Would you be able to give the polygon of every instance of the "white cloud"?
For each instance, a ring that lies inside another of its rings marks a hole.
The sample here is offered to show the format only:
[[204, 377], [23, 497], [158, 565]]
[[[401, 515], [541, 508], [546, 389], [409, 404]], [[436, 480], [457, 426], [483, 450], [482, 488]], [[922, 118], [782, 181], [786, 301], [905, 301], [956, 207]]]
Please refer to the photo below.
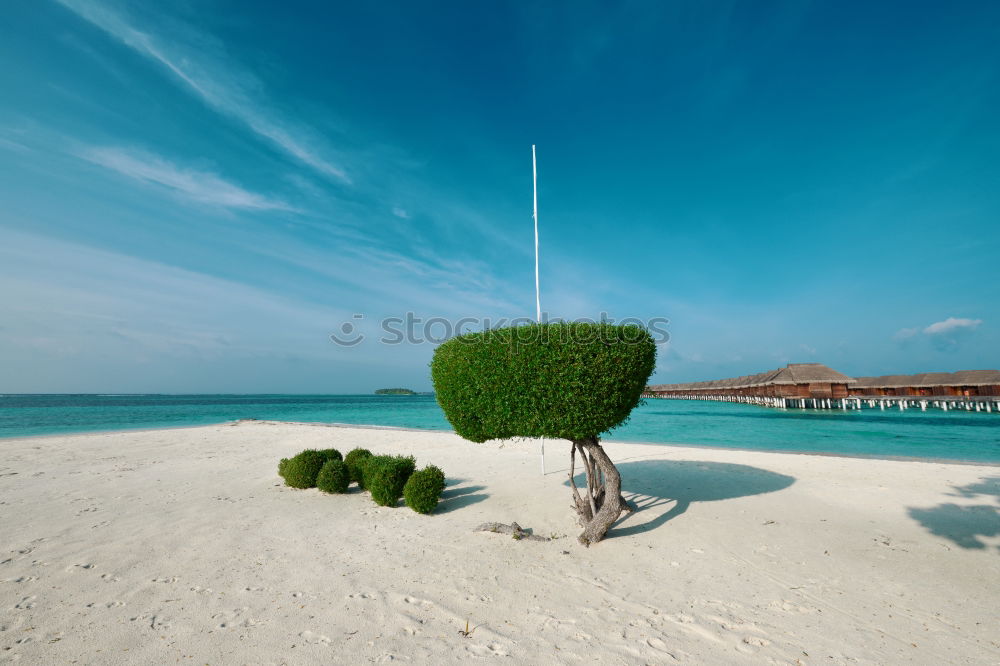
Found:
[[302, 126], [292, 127], [267, 108], [264, 102], [252, 92], [262, 87], [256, 77], [227, 60], [222, 48], [201, 34], [160, 36], [137, 29], [119, 13], [95, 0], [57, 0], [64, 6], [143, 56], [161, 65], [186, 87], [217, 111], [237, 120], [284, 152], [321, 173], [347, 183], [351, 182], [345, 170], [314, 147], [320, 142], [314, 131]]
[[938, 335], [965, 329], [969, 330], [974, 329], [982, 323], [982, 320], [978, 319], [958, 318], [950, 317], [942, 321], [933, 323], [922, 330], [924, 334], [931, 335]]
[[982, 324], [982, 320], [978, 319], [948, 317], [941, 321], [935, 322], [925, 327], [902, 328], [892, 337], [902, 346], [908, 346], [918, 339], [927, 340], [936, 350], [951, 351], [957, 349], [962, 338]]
[[397, 217], [403, 219], [410, 219], [410, 214], [406, 210], [402, 208], [397, 206], [392, 208], [392, 214]]
[[138, 181], [162, 186], [195, 202], [227, 208], [259, 210], [295, 210], [287, 204], [247, 190], [225, 180], [213, 173], [183, 168], [152, 154], [138, 150], [131, 150], [115, 147], [88, 147], [75, 153], [83, 159]]

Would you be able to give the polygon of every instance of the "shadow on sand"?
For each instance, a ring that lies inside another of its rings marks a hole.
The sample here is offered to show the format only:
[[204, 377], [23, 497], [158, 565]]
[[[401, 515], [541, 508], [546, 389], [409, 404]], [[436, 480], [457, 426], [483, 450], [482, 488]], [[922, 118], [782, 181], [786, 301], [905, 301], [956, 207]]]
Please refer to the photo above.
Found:
[[[638, 534], [652, 530], [687, 511], [692, 503], [724, 500], [779, 491], [791, 486], [796, 480], [792, 477], [747, 465], [701, 461], [644, 460], [616, 464], [623, 478], [623, 496], [637, 506], [638, 511], [627, 515], [609, 531], [608, 538]], [[673, 505], [669, 510], [643, 522], [639, 522], [648, 511], [669, 504]], [[581, 474], [576, 479], [577, 486], [586, 487], [585, 477]]]
[[988, 545], [980, 537], [994, 537], [1000, 535], [1000, 489], [1000, 477], [986, 477], [977, 482], [963, 486], [955, 486], [952, 495], [965, 498], [992, 497], [995, 504], [960, 505], [955, 503], [946, 503], [929, 508], [908, 507], [908, 514], [934, 535], [948, 539], [960, 547], [968, 549], [985, 549]]
[[486, 490], [486, 486], [478, 485], [461, 486], [467, 481], [463, 479], [446, 479], [446, 490], [441, 495], [439, 504], [434, 513], [441, 514], [451, 512], [482, 501], [489, 496], [478, 491]]

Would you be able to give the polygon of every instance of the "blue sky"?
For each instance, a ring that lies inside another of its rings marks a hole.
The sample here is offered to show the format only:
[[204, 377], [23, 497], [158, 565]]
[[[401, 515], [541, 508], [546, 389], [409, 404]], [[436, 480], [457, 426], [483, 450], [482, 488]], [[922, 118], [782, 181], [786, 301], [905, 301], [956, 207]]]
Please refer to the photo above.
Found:
[[[380, 344], [382, 317], [509, 318], [534, 315], [530, 144], [538, 144], [542, 306], [553, 317], [669, 317], [671, 341], [660, 348], [656, 383], [736, 376], [794, 362], [820, 361], [853, 375], [1000, 367], [1000, 3], [931, 2], [375, 3], [204, 1], [16, 0], [4, 4], [0, 36], [0, 392], [362, 392], [396, 384], [426, 390], [433, 344]], [[346, 320], [367, 338], [350, 348], [329, 341]]]

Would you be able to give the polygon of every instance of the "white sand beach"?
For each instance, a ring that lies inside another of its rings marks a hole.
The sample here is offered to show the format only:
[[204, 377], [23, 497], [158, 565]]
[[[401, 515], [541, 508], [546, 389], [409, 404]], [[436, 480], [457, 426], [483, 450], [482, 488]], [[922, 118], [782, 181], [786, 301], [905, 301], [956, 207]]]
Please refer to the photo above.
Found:
[[[548, 476], [540, 475], [537, 445], [531, 442], [475, 445], [452, 434], [257, 422], [183, 429], [0, 440], [0, 661], [33, 664], [253, 664], [464, 663], [478, 660], [522, 664], [744, 664], [987, 664], [1000, 662], [1000, 467], [859, 459], [615, 443], [605, 446], [622, 473], [625, 493], [642, 509], [622, 520], [602, 543], [588, 549], [580, 546], [566, 478], [569, 445], [549, 441]], [[339, 496], [285, 488], [276, 473], [278, 460], [308, 447], [347, 450], [360, 446], [381, 453], [414, 453], [420, 465], [435, 463], [446, 472], [449, 484], [437, 513], [423, 517], [404, 507], [380, 508], [360, 490]], [[483, 521], [516, 522], [553, 541], [531, 542], [472, 530]]]

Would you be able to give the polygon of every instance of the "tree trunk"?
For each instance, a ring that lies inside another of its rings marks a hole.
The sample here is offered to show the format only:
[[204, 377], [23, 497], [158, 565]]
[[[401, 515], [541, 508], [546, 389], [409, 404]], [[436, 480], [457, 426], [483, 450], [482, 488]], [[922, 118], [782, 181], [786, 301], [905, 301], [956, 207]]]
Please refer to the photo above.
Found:
[[[597, 437], [591, 437], [572, 441], [570, 476], [570, 483], [574, 497], [574, 508], [577, 512], [580, 524], [585, 529], [577, 539], [584, 545], [588, 546], [601, 540], [623, 511], [635, 510], [621, 495], [621, 478], [618, 471], [603, 449]], [[586, 497], [581, 496], [574, 479], [575, 463], [577, 451], [581, 456], [587, 479]]]

